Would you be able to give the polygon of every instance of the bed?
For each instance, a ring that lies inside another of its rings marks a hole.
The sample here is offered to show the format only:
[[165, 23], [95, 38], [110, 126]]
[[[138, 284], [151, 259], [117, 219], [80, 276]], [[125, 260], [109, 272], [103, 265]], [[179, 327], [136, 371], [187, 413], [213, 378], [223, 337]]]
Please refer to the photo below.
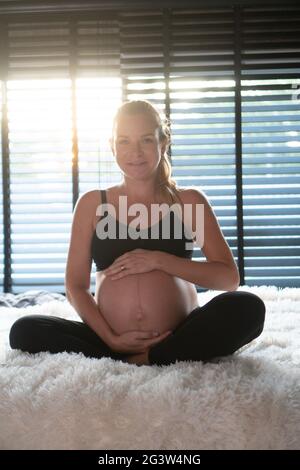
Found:
[[[108, 358], [94, 359], [75, 353], [52, 354], [45, 352], [33, 355], [16, 350], [11, 350], [8, 344], [8, 333], [11, 325], [19, 317], [29, 314], [45, 314], [80, 320], [75, 311], [63, 295], [41, 291], [29, 291], [22, 294], [1, 294], [0, 299], [0, 449], [90, 449], [182, 449], [300, 449], [300, 289], [269, 286], [250, 287], [240, 286], [238, 290], [252, 292], [260, 296], [266, 303], [266, 317], [265, 328], [261, 336], [242, 348], [232, 356], [205, 364], [201, 362], [177, 362], [168, 366], [137, 366]], [[198, 294], [200, 306], [222, 291], [208, 291]]]

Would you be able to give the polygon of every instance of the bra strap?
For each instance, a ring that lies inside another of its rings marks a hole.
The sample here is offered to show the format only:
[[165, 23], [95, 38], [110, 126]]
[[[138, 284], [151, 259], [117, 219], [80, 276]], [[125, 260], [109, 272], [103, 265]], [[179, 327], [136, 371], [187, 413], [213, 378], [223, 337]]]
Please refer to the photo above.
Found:
[[106, 190], [100, 190], [101, 195], [101, 199], [102, 203], [107, 203], [106, 192]]

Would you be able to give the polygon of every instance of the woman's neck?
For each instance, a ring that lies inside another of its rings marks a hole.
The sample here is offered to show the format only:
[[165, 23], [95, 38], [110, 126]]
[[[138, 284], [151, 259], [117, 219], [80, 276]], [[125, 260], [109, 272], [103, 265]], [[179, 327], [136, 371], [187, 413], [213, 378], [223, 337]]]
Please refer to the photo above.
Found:
[[131, 186], [125, 183], [122, 183], [119, 187], [119, 189], [122, 194], [127, 196], [129, 200], [133, 201], [138, 202], [154, 201], [159, 197], [160, 191], [156, 189], [153, 185], [147, 187], [147, 185], [141, 186]]

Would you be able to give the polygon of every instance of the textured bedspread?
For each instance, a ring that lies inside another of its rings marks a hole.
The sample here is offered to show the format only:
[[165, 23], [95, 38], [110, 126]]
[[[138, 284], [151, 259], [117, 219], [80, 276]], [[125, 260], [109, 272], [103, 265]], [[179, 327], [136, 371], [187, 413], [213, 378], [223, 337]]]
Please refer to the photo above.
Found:
[[36, 290], [29, 290], [25, 292], [18, 294], [4, 293], [0, 294], [0, 307], [9, 307], [22, 308], [33, 305], [42, 304], [54, 300], [62, 301], [66, 301], [66, 297], [63, 295], [58, 293], [54, 293], [46, 291]]
[[[243, 286], [238, 289], [258, 294], [266, 302], [266, 323], [262, 334], [235, 354], [214, 363], [179, 361], [168, 366], [138, 366], [106, 358], [96, 359], [73, 353], [51, 354], [47, 352], [32, 354], [10, 349], [8, 342], [9, 329], [16, 319], [28, 314], [51, 315], [73, 320], [80, 319], [68, 301], [61, 303], [61, 296], [44, 303], [23, 308], [0, 307], [0, 449], [157, 449], [242, 449], [300, 449], [300, 289], [287, 288], [282, 290], [273, 286], [249, 287]], [[22, 301], [40, 303], [51, 293], [30, 296], [28, 292], [13, 299], [18, 307]], [[199, 294], [199, 305], [204, 304], [221, 291], [210, 291]]]

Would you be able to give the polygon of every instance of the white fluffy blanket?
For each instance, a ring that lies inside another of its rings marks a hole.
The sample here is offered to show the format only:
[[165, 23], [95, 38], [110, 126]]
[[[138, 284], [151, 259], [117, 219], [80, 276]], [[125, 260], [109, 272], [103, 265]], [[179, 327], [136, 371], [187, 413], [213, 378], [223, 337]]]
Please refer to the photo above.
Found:
[[[1, 331], [0, 382], [0, 449], [239, 449], [300, 449], [300, 289], [292, 288], [279, 289], [273, 286], [252, 288], [244, 286], [238, 289], [256, 293], [265, 301], [267, 309], [265, 328], [261, 336], [232, 356], [215, 363], [205, 364], [201, 362], [178, 362], [169, 366], [136, 366], [107, 358], [99, 359], [89, 359], [80, 354], [63, 353], [52, 355], [45, 352], [33, 355], [10, 349], [7, 342], [9, 328], [16, 319], [26, 314], [41, 313], [79, 320], [69, 303], [56, 300], [25, 308], [0, 308]], [[208, 291], [199, 295], [201, 306], [222, 291]]]

